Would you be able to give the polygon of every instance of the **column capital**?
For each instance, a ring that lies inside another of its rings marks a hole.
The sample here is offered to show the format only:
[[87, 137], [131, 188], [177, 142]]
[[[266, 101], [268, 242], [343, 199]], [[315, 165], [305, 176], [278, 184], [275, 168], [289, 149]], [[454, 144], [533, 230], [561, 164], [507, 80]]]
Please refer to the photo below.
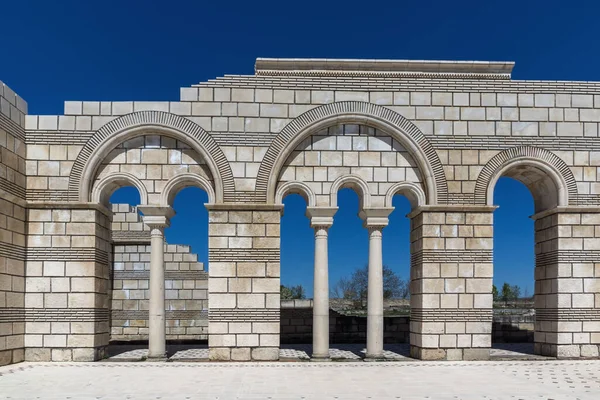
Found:
[[143, 214], [142, 221], [151, 228], [164, 228], [170, 226], [170, 218], [175, 215], [173, 208], [169, 206], [138, 206], [138, 210], [140, 210]]
[[370, 208], [366, 208], [362, 209], [359, 213], [359, 217], [364, 221], [363, 226], [370, 229], [382, 229], [388, 225], [389, 221], [388, 217], [394, 209], [393, 207], [374, 207]]
[[306, 215], [311, 221], [311, 227], [315, 228], [320, 227], [328, 228], [332, 226], [333, 222], [333, 217], [337, 211], [339, 207], [307, 207]]

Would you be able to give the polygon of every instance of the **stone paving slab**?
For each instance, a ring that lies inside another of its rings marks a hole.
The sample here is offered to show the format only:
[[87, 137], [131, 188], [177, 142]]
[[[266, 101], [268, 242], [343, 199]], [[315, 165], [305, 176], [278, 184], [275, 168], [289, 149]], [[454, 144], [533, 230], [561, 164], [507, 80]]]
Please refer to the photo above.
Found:
[[164, 363], [24, 363], [0, 368], [0, 399], [82, 399], [174, 399], [367, 399], [562, 399], [598, 400], [600, 393], [600, 360], [576, 361], [555, 361], [483, 362], [424, 362], [394, 363]]

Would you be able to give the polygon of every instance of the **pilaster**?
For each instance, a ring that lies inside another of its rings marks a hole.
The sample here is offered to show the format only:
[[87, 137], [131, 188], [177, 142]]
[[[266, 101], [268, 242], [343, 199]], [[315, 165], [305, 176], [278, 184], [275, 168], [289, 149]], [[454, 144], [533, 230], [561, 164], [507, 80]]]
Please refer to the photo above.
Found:
[[109, 276], [111, 255], [110, 232], [110, 212], [104, 207], [92, 204], [40, 204], [30, 203], [28, 211], [28, 229], [26, 262], [25, 331], [26, 361], [92, 361], [104, 358], [109, 340]]
[[536, 281], [535, 296], [536, 319], [535, 328], [535, 353], [559, 358], [598, 357], [600, 348], [600, 263], [600, 209], [596, 207], [559, 207], [533, 216], [535, 223], [536, 260], [535, 277]]
[[275, 360], [279, 359], [280, 331], [280, 221], [282, 206], [259, 204], [222, 204], [207, 206], [209, 213], [209, 356], [211, 360], [235, 360], [239, 361], [260, 360]]
[[428, 360], [475, 360], [488, 359], [491, 345], [492, 313], [493, 302], [492, 293], [493, 261], [493, 207], [483, 206], [437, 206], [419, 208], [410, 214], [411, 222], [411, 307], [410, 333], [411, 357]]

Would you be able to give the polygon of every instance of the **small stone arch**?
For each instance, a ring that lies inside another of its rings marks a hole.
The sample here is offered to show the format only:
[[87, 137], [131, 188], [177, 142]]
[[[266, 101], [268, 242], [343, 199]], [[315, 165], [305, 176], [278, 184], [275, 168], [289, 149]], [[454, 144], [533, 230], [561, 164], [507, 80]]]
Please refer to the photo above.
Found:
[[181, 189], [192, 186], [201, 188], [201, 189], [205, 190], [208, 196], [208, 204], [216, 204], [216, 195], [214, 190], [210, 181], [200, 175], [193, 173], [183, 173], [175, 176], [166, 183], [161, 193], [161, 205], [167, 206], [172, 206], [174, 198]]
[[339, 189], [350, 188], [356, 191], [360, 199], [360, 204], [362, 209], [367, 209], [371, 207], [371, 194], [367, 183], [360, 176], [354, 175], [345, 175], [336, 179], [332, 184], [330, 191], [330, 207], [337, 207], [337, 197]]
[[148, 193], [146, 187], [138, 178], [131, 174], [122, 172], [111, 174], [96, 182], [93, 186], [91, 194], [91, 201], [105, 205], [109, 203], [109, 199], [112, 194], [117, 189], [124, 186], [133, 186], [138, 190], [140, 197], [140, 205], [148, 205]]
[[273, 203], [281, 169], [290, 153], [307, 137], [319, 130], [335, 124], [355, 123], [370, 126], [384, 131], [404, 146], [414, 158], [425, 181], [426, 195], [429, 204], [447, 203], [448, 187], [443, 167], [435, 150], [423, 133], [411, 122], [399, 114], [387, 108], [375, 104], [357, 101], [345, 101], [328, 104], [309, 110], [293, 120], [279, 133], [266, 152], [258, 172], [256, 184], [257, 196], [268, 203]]
[[107, 154], [119, 144], [131, 138], [143, 135], [150, 131], [180, 140], [188, 144], [202, 156], [210, 170], [215, 183], [215, 196], [217, 202], [223, 202], [233, 198], [235, 189], [233, 176], [230, 165], [222, 150], [208, 132], [193, 122], [180, 116], [160, 111], [141, 111], [122, 116], [102, 126], [87, 142], [78, 155], [73, 165], [69, 179], [69, 198], [73, 201], [81, 201], [86, 202], [90, 200], [90, 185], [98, 167]]
[[283, 204], [283, 199], [286, 195], [291, 194], [298, 194], [302, 196], [305, 200], [307, 204], [307, 207], [316, 207], [316, 196], [313, 190], [309, 186], [302, 182], [294, 181], [289, 181], [279, 186], [275, 198], [275, 204], [279, 205]]
[[[476, 204], [493, 205], [493, 194], [495, 185], [498, 179], [503, 176], [510, 176], [524, 183], [530, 190], [534, 198], [536, 212], [559, 206], [568, 206], [572, 200], [576, 199], [577, 193], [576, 181], [568, 165], [556, 155], [545, 149], [529, 146], [521, 146], [505, 150], [493, 157], [484, 167], [477, 178], [474, 195]], [[528, 174], [534, 179], [528, 179], [524, 174]]]
[[403, 195], [409, 200], [412, 209], [422, 206], [426, 204], [426, 196], [421, 186], [411, 182], [400, 182], [391, 186], [386, 193], [385, 198], [385, 207], [393, 207], [392, 203], [394, 195], [399, 194]]

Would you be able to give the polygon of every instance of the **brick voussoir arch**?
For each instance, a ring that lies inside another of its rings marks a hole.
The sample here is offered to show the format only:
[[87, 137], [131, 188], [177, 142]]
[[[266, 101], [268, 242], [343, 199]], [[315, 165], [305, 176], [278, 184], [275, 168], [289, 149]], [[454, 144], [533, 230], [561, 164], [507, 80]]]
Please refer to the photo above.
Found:
[[503, 169], [512, 163], [521, 162], [526, 164], [528, 162], [535, 163], [545, 167], [555, 182], [559, 181], [565, 186], [565, 198], [560, 205], [568, 205], [577, 199], [577, 184], [572, 172], [568, 165], [559, 157], [555, 154], [547, 150], [541, 148], [530, 146], [520, 146], [507, 149], [492, 157], [480, 172], [476, 182], [474, 196], [476, 204], [488, 204], [490, 197], [490, 184], [496, 179]]
[[233, 197], [235, 191], [234, 180], [230, 165], [223, 152], [211, 135], [197, 124], [183, 117], [163, 111], [139, 111], [122, 116], [104, 125], [92, 136], [81, 150], [72, 168], [69, 180], [69, 201], [90, 201], [91, 181], [97, 167], [104, 157], [103, 152], [114, 137], [126, 134], [120, 142], [153, 130], [188, 142], [194, 150], [199, 151], [209, 167], [215, 183], [216, 201], [223, 202]]
[[437, 153], [424, 134], [409, 120], [392, 110], [375, 104], [357, 101], [343, 101], [324, 105], [310, 110], [302, 114], [287, 124], [274, 140], [266, 152], [258, 172], [256, 184], [256, 196], [267, 202], [273, 202], [279, 173], [283, 163], [298, 142], [299, 136], [303, 139], [314, 132], [315, 127], [321, 128], [338, 123], [357, 123], [372, 126], [383, 130], [404, 145], [410, 144], [413, 154], [425, 179], [429, 181], [427, 197], [429, 204], [447, 204], [448, 188], [445, 174]]

